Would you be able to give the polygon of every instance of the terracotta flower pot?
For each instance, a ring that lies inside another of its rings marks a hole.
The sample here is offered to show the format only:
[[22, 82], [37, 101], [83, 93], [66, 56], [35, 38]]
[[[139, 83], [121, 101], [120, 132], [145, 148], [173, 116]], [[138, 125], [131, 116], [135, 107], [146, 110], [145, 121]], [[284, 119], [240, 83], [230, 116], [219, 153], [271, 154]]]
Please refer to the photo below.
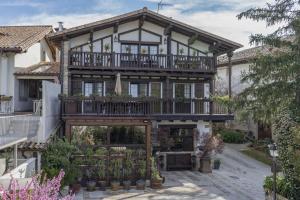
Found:
[[136, 183], [136, 189], [139, 190], [145, 190], [145, 181], [140, 179], [140, 181], [139, 179]]
[[199, 171], [203, 173], [212, 173], [211, 160], [210, 158], [204, 158], [200, 159], [200, 167]]
[[150, 186], [152, 189], [161, 189], [162, 187], [162, 185], [163, 179], [151, 179]]
[[103, 191], [107, 190], [106, 189], [106, 181], [102, 180], [100, 180], [99, 182], [98, 180], [98, 185], [100, 190]]
[[81, 189], [81, 185], [79, 183], [75, 183], [71, 185], [70, 186], [69, 188], [71, 193], [73, 194], [77, 194], [80, 190]]
[[124, 186], [124, 190], [130, 190], [131, 185], [131, 181], [129, 180], [125, 181], [123, 183]]
[[112, 181], [111, 184], [111, 189], [112, 191], [116, 191], [119, 190], [120, 186], [120, 181]]
[[90, 191], [94, 191], [96, 188], [96, 181], [88, 181], [87, 184], [87, 190]]

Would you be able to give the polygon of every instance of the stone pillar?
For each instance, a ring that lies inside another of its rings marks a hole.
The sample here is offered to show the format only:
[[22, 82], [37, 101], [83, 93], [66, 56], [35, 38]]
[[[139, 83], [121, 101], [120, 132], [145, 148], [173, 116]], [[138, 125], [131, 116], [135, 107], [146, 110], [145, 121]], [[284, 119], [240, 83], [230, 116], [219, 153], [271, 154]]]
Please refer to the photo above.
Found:
[[68, 69], [69, 61], [69, 41], [67, 40], [63, 42], [63, 48], [62, 46], [63, 52], [62, 50], [63, 55], [62, 56], [63, 64], [62, 68], [63, 72], [63, 78], [62, 82], [63, 86], [63, 94], [69, 95], [70, 90], [69, 85], [69, 73]]

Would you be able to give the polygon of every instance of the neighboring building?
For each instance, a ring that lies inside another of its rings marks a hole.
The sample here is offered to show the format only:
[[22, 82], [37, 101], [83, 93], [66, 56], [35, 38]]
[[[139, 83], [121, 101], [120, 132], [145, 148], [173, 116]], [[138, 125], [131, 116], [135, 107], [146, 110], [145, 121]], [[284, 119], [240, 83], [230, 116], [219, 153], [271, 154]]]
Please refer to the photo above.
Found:
[[[59, 63], [56, 62], [56, 50], [44, 36], [52, 32], [52, 26], [0, 26], [0, 150], [14, 146], [16, 154], [18, 146], [26, 146], [25, 143], [36, 144], [31, 147], [37, 146], [41, 143], [46, 142], [50, 135], [55, 132], [60, 123], [60, 117], [58, 95], [60, 93], [59, 74]], [[15, 158], [15, 166], [19, 164]], [[34, 149], [36, 153], [40, 149]]]
[[117, 131], [109, 131], [105, 135], [105, 143], [101, 144], [106, 147], [119, 146], [130, 148], [141, 146], [146, 150], [147, 170], [149, 176], [149, 160], [153, 150], [159, 154], [164, 169], [190, 169], [200, 167], [195, 158], [201, 135], [207, 133], [211, 133], [211, 122], [229, 120], [233, 119], [233, 115], [212, 102], [209, 98], [214, 89], [213, 83], [216, 72], [216, 56], [241, 48], [240, 44], [231, 41], [156, 13], [145, 8], [136, 11], [111, 18], [49, 34], [47, 38], [61, 50], [62, 108], [62, 118], [65, 123], [65, 135], [70, 138], [74, 137], [76, 127], [88, 126], [129, 127], [142, 127], [146, 143], [133, 144], [128, 142], [125, 135]]
[[[231, 65], [229, 64], [229, 60], [227, 55], [218, 56], [217, 75], [216, 73], [215, 88], [216, 92], [221, 95], [226, 95], [230, 93], [232, 96], [236, 96], [249, 86], [249, 83], [241, 83], [242, 75], [243, 73], [247, 73], [251, 64], [251, 60], [255, 58], [259, 54], [266, 54], [271, 52], [268, 48], [259, 46], [260, 47], [255, 47], [247, 49], [240, 51], [234, 52], [231, 59]], [[240, 121], [236, 119], [234, 121], [228, 122], [231, 128], [248, 132], [250, 131], [256, 139], [262, 139], [271, 137], [270, 127], [261, 123], [257, 123], [253, 121], [251, 117], [247, 120]]]

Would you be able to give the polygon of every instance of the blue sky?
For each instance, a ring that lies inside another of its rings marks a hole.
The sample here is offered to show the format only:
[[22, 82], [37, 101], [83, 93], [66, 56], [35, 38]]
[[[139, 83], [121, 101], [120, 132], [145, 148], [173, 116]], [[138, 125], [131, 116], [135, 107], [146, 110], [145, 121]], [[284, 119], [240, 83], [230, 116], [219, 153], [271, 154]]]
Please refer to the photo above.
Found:
[[[109, 17], [142, 8], [146, 6], [150, 9], [156, 11], [158, 0], [0, 0], [0, 25], [49, 24], [57, 27], [57, 21], [62, 21], [67, 28], [103, 19]], [[265, 4], [264, 0], [163, 0], [169, 6], [164, 6], [160, 13], [213, 33], [237, 41], [248, 47], [248, 37], [251, 33], [260, 32], [265, 33], [271, 30], [266, 29], [264, 24], [244, 20], [240, 21], [236, 19], [236, 15], [247, 8], [261, 6]]]

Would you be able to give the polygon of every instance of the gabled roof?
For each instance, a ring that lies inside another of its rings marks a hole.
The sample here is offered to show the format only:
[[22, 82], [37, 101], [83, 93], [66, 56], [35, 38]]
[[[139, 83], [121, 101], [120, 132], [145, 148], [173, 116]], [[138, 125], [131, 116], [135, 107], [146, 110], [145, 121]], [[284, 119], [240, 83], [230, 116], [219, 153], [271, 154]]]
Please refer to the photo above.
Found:
[[59, 63], [57, 62], [40, 62], [40, 63], [24, 68], [17, 68], [16, 72], [14, 74], [18, 76], [27, 75], [46, 76], [58, 76], [60, 71]]
[[36, 25], [38, 26], [0, 26], [0, 52], [23, 52], [25, 51], [31, 46], [42, 39], [48, 34], [53, 31], [52, 30], [52, 26]]
[[224, 38], [200, 29], [165, 16], [152, 11], [146, 8], [138, 10], [117, 16], [110, 18], [94, 22], [79, 26], [67, 29], [57, 32], [49, 34], [47, 37], [54, 41], [58, 41], [63, 39], [63, 37], [74, 37], [83, 34], [88, 33], [92, 30], [94, 31], [98, 30], [119, 24], [125, 23], [130, 21], [143, 18], [152, 22], [160, 24], [164, 26], [170, 26], [177, 31], [179, 31], [187, 33], [191, 36], [197, 35], [202, 40], [206, 41], [211, 44], [218, 44], [218, 47], [221, 52], [225, 52], [230, 50], [234, 50], [243, 46], [240, 44]]
[[[259, 53], [262, 54], [272, 53], [270, 52], [272, 51], [268, 48], [264, 46], [257, 46], [259, 47], [255, 47], [239, 51], [235, 52], [234, 53], [231, 60], [232, 62], [232, 64], [246, 63], [251, 61], [251, 59], [255, 58]], [[218, 67], [225, 66], [228, 64], [228, 56], [226, 55], [222, 55], [217, 58], [217, 65]]]

